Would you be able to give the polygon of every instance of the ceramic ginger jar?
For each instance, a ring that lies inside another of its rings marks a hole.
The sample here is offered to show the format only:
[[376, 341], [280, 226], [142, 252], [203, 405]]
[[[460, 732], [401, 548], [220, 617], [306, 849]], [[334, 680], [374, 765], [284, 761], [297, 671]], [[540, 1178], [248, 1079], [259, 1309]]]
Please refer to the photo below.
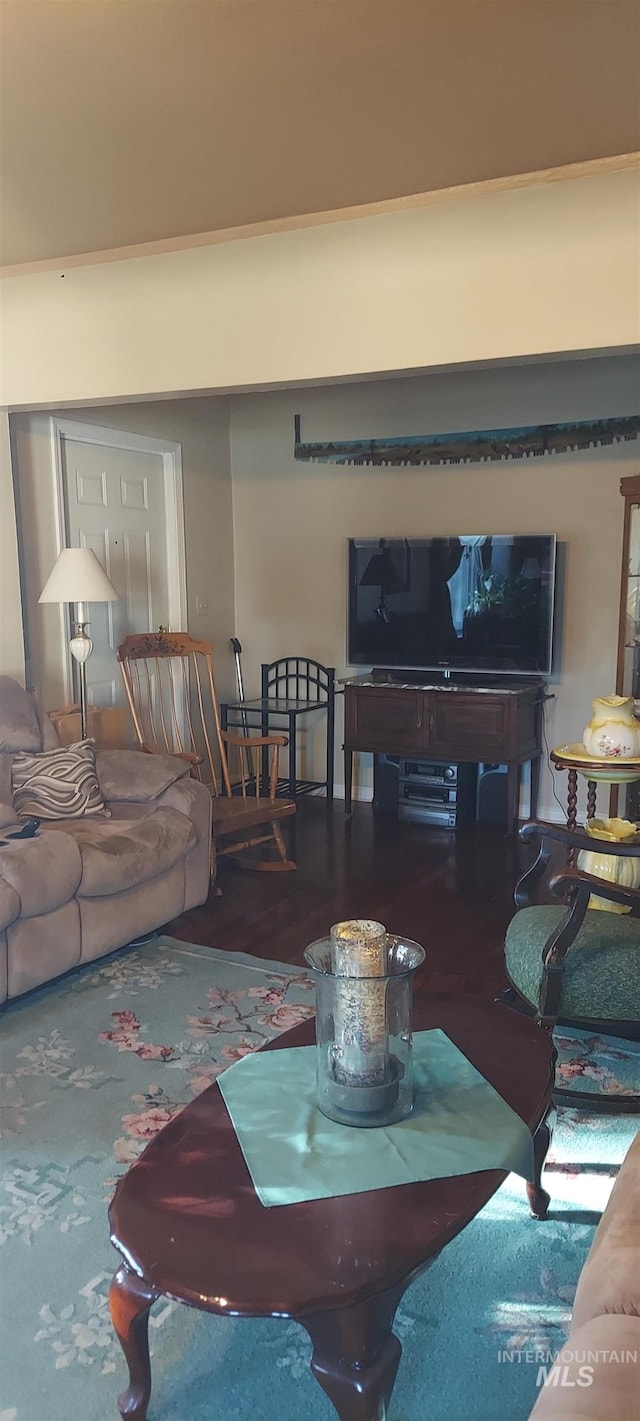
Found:
[[[607, 855], [603, 842], [602, 847], [594, 845], [593, 850], [581, 850], [578, 855], [577, 866], [584, 871], [611, 882], [618, 883], [624, 887], [640, 888], [640, 858]], [[585, 827], [588, 834], [595, 840], [620, 842], [636, 837], [636, 825], [620, 818], [593, 819]], [[589, 901], [589, 908], [620, 914], [628, 914], [632, 909], [623, 904], [613, 902], [592, 894]]]
[[592, 718], [583, 733], [583, 744], [588, 753], [600, 759], [615, 758], [640, 758], [640, 721], [634, 714], [634, 698], [612, 694], [608, 696], [594, 699], [592, 703]]

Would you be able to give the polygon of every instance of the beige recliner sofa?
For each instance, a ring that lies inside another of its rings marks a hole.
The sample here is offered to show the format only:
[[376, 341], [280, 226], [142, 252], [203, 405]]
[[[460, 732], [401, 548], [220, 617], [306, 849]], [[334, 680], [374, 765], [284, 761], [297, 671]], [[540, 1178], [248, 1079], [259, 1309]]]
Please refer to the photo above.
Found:
[[640, 1133], [627, 1153], [599, 1225], [578, 1282], [569, 1337], [546, 1381], [529, 1421], [640, 1421]]
[[[148, 755], [136, 750], [97, 752], [95, 770], [109, 816], [42, 821], [35, 838], [9, 840], [0, 845], [0, 1002], [17, 996], [82, 963], [89, 962], [174, 919], [185, 910], [205, 902], [210, 886], [211, 800], [207, 788], [189, 776], [189, 766], [175, 757]], [[0, 841], [18, 825], [13, 800], [11, 766], [16, 752], [37, 753], [57, 746], [57, 734], [46, 716], [40, 715], [34, 701], [15, 680], [0, 675]]]

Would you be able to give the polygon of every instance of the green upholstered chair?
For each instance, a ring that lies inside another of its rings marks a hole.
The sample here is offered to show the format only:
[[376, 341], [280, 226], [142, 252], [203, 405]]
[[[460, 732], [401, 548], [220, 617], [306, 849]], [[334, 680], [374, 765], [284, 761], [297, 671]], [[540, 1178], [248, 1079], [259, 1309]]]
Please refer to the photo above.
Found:
[[[505, 942], [505, 966], [510, 985], [506, 997], [518, 1000], [535, 1015], [542, 1028], [551, 1031], [558, 1022], [640, 1040], [640, 892], [561, 863], [556, 853], [556, 866], [549, 876], [552, 843], [560, 844], [574, 859], [580, 849], [594, 850], [594, 840], [581, 829], [569, 830], [557, 825], [531, 821], [519, 830], [522, 841], [539, 845], [537, 858], [518, 883], [514, 896], [518, 909], [507, 930]], [[606, 843], [606, 855], [640, 857], [640, 843]], [[619, 914], [588, 906], [592, 895], [632, 908], [630, 914]], [[541, 901], [531, 904], [531, 895], [535, 889]], [[557, 1090], [558, 1098], [571, 1094]], [[543, 901], [550, 896], [559, 902]]]

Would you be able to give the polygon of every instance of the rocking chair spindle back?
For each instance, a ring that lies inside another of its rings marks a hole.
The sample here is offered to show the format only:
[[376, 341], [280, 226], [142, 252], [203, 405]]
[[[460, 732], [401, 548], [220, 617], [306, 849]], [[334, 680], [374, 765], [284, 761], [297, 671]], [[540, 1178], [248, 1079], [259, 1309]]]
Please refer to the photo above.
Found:
[[[128, 636], [116, 651], [139, 745], [148, 753], [176, 755], [189, 763], [191, 774], [209, 786], [212, 797], [213, 839], [219, 853], [231, 854], [271, 842], [278, 858], [263, 858], [250, 866], [266, 870], [294, 869], [296, 865], [288, 857], [279, 821], [296, 813], [293, 801], [276, 798], [280, 748], [288, 743], [283, 735], [256, 736], [223, 732], [213, 669], [213, 650], [211, 644], [182, 633], [160, 632]], [[261, 768], [263, 749], [269, 754], [266, 795], [263, 791]], [[233, 751], [237, 757], [231, 772], [228, 752]]]

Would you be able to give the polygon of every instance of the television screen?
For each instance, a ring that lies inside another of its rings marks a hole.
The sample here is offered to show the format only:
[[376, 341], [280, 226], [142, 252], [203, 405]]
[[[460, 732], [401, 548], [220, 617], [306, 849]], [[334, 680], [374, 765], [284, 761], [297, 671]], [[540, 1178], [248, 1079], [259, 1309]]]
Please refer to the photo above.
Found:
[[456, 537], [369, 539], [348, 540], [348, 664], [372, 667], [546, 675], [551, 671], [556, 544], [554, 535], [461, 535]]

